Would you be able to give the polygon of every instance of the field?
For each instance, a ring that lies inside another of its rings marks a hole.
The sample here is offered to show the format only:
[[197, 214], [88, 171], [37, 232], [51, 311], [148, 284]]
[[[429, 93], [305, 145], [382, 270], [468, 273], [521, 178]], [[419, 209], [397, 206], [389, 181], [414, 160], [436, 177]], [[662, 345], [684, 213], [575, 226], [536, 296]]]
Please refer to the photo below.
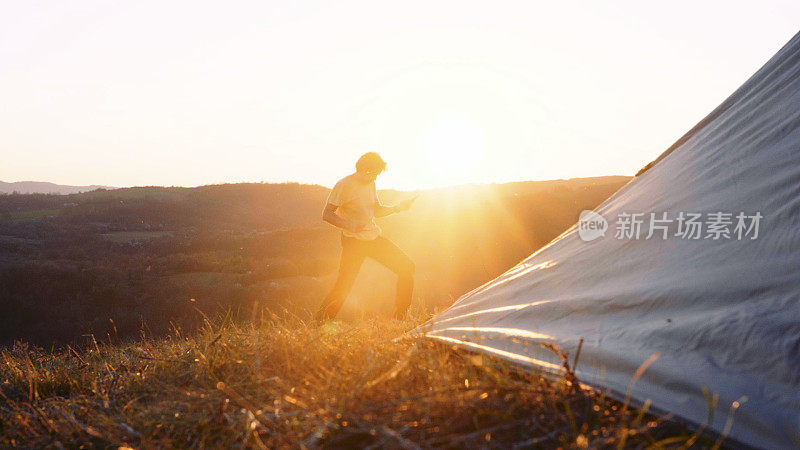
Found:
[[301, 321], [266, 314], [252, 324], [238, 325], [224, 318], [207, 320], [198, 334], [186, 335], [178, 329], [165, 338], [101, 344], [89, 336], [90, 346], [81, 352], [70, 347], [51, 352], [18, 343], [0, 354], [0, 447], [52, 447], [220, 448], [551, 448], [672, 447], [714, 444], [672, 422], [608, 398], [605, 394], [582, 387], [570, 369], [571, 358], [564, 354], [565, 376], [550, 379], [536, 370], [523, 370], [504, 361], [466, 352], [406, 333], [424, 318], [404, 322], [375, 319], [358, 322], [332, 322], [317, 328]]

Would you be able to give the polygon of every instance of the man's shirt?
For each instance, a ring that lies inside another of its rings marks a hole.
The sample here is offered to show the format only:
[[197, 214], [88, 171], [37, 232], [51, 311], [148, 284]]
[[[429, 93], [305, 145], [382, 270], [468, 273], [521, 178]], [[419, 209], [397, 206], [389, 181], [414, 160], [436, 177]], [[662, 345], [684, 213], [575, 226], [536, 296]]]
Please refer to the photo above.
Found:
[[356, 174], [352, 174], [343, 178], [336, 183], [329, 195], [327, 203], [337, 206], [340, 216], [347, 220], [365, 224], [365, 228], [357, 233], [342, 229], [342, 233], [346, 236], [366, 240], [371, 240], [376, 238], [381, 234], [381, 230], [374, 220], [374, 213], [375, 205], [378, 201], [375, 182], [365, 183], [358, 180]]

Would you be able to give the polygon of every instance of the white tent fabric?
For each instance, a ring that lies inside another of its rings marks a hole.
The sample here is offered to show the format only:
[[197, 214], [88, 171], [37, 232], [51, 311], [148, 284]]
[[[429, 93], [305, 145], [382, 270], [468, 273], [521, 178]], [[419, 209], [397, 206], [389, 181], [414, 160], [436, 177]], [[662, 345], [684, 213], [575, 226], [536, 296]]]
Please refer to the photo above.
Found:
[[[729, 98], [678, 141], [643, 172], [596, 209], [610, 224], [605, 236], [587, 242], [581, 239], [576, 225], [501, 276], [462, 296], [448, 309], [423, 327], [428, 337], [495, 354], [526, 364], [554, 369], [561, 363], [538, 342], [553, 342], [574, 354], [580, 338], [585, 338], [576, 372], [580, 381], [620, 394], [625, 393], [637, 368], [655, 353], [659, 355], [633, 387], [632, 398], [640, 403], [651, 398], [654, 407], [702, 425], [709, 412], [702, 389], [720, 395], [710, 428], [722, 433], [732, 403], [739, 402], [729, 437], [742, 444], [767, 448], [794, 448], [800, 440], [800, 32]], [[704, 227], [700, 240], [677, 237], [677, 220], [670, 223], [666, 240], [661, 230], [647, 240], [645, 236], [651, 212], [674, 220], [681, 213], [701, 213]], [[732, 213], [731, 238], [707, 238], [709, 213]], [[644, 213], [640, 239], [615, 236], [625, 213]], [[762, 215], [756, 240], [752, 233], [738, 240], [734, 230], [739, 212]]]

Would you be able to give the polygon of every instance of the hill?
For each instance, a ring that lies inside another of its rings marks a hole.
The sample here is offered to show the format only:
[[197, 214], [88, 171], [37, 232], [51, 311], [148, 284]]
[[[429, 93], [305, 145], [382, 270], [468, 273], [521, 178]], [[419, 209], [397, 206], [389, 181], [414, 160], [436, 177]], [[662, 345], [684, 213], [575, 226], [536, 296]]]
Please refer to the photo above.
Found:
[[[321, 209], [330, 190], [321, 186], [294, 184], [262, 184], [244, 183], [191, 188], [139, 187], [60, 195], [33, 194], [0, 195], [0, 316], [0, 345], [10, 345], [16, 340], [47, 346], [54, 344], [87, 345], [86, 335], [135, 338], [145, 329], [150, 335], [167, 335], [176, 324], [189, 331], [202, 324], [191, 305], [212, 313], [229, 310], [238, 319], [247, 320], [263, 310], [287, 311], [304, 317], [316, 308], [335, 277], [340, 249], [336, 230], [321, 221]], [[574, 224], [581, 210], [593, 208], [630, 179], [626, 176], [466, 186], [417, 192], [380, 191], [381, 200], [389, 204], [410, 195], [421, 195], [411, 211], [378, 220], [386, 235], [397, 242], [416, 262], [418, 275], [413, 307], [423, 312], [446, 308], [456, 297], [491, 279]], [[394, 284], [391, 273], [368, 261], [340, 317], [346, 320], [382, 315], [391, 307]]]
[[99, 185], [81, 186], [60, 185], [48, 182], [27, 181], [13, 182], [6, 182], [0, 181], [0, 194], [5, 193], [12, 194], [10, 193], [29, 194], [35, 193], [48, 194], [70, 194], [84, 192], [99, 189], [109, 189], [112, 187]]
[[[339, 320], [317, 328], [308, 319], [334, 278], [338, 255], [337, 231], [320, 222], [319, 212], [329, 190], [321, 186], [241, 184], [187, 188], [141, 187], [65, 195], [2, 195], [0, 203], [0, 361], [0, 447], [78, 447], [407, 448], [588, 448], [712, 445], [710, 441], [651, 411], [616, 401], [581, 384], [572, 369], [580, 359], [549, 347], [565, 370], [552, 375], [406, 334], [462, 293], [491, 278], [572, 225], [581, 209], [593, 208], [630, 179], [621, 176], [601, 178], [458, 187], [421, 192], [413, 211], [381, 220], [385, 233], [400, 243], [418, 264], [418, 280], [411, 320], [395, 321], [384, 318], [391, 303], [391, 275], [368, 263]], [[379, 194], [386, 204], [408, 196], [408, 192], [384, 191]]]

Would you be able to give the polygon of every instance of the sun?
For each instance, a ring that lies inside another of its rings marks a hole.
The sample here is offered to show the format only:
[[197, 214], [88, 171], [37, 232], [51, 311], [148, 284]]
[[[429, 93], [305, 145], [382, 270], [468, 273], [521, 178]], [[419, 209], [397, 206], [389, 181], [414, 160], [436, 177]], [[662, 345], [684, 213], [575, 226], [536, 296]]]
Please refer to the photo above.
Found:
[[452, 184], [473, 182], [476, 173], [487, 152], [486, 134], [481, 124], [465, 116], [453, 113], [437, 114], [425, 124], [419, 135], [418, 149], [422, 160], [426, 163], [431, 174], [436, 176], [439, 184]]

